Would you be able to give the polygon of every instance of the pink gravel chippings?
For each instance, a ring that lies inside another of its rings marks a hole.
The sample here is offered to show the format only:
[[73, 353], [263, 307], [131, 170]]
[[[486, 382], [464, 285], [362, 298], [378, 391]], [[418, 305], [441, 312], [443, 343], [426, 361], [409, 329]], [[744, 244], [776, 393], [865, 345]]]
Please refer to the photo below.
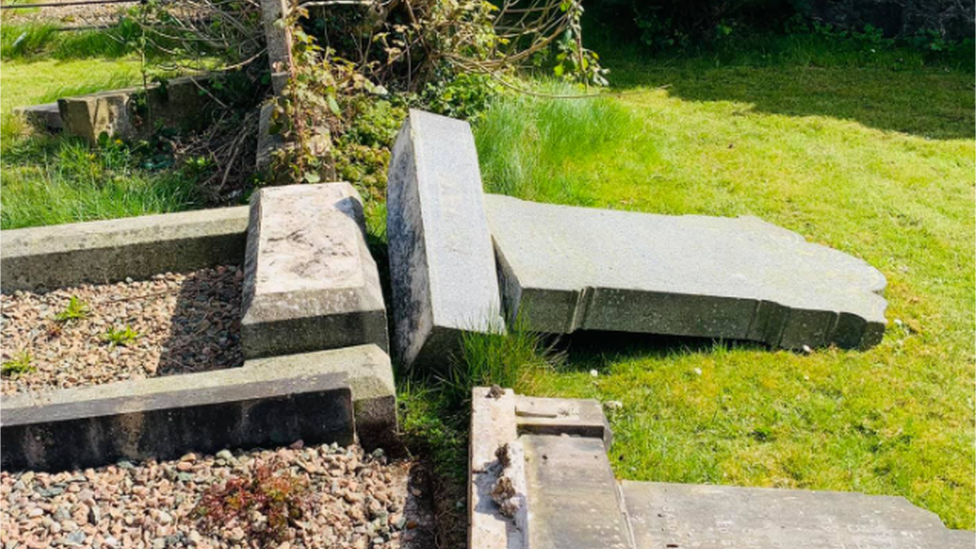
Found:
[[[198, 372], [238, 366], [243, 362], [239, 341], [242, 270], [234, 266], [223, 266], [184, 274], [161, 273], [146, 281], [131, 281], [102, 285], [85, 285], [43, 293], [17, 292], [0, 296], [2, 359], [5, 363], [27, 352], [30, 356], [31, 372], [3, 376], [0, 393], [7, 395], [182, 373]], [[68, 304], [72, 296], [88, 304], [87, 318], [62, 321], [54, 319]], [[110, 329], [122, 330], [128, 325], [140, 335], [129, 345], [112, 345], [102, 337]]]
[[[321, 548], [390, 549], [416, 546], [410, 541], [418, 532], [416, 520], [405, 517], [410, 512], [408, 482], [411, 461], [388, 461], [381, 451], [366, 455], [357, 445], [345, 449], [336, 445], [302, 446], [298, 444], [288, 448], [232, 453], [226, 449], [211, 457], [189, 454], [177, 460], [134, 464], [124, 461], [105, 467], [53, 474], [29, 472], [0, 472], [0, 510], [3, 548], [89, 547], [104, 548], [257, 548], [257, 541], [244, 538], [242, 529], [232, 521], [215, 532], [202, 530], [197, 509], [201, 497], [212, 484], [253, 473], [257, 465], [277, 458], [295, 474], [305, 478], [309, 486], [309, 512], [289, 528], [286, 539], [272, 548]], [[419, 515], [423, 524], [433, 524], [432, 515]]]

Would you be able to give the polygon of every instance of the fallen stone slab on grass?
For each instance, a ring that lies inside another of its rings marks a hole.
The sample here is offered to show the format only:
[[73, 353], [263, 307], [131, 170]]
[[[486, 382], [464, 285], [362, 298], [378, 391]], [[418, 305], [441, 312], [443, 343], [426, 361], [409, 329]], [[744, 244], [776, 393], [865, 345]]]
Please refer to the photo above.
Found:
[[360, 444], [371, 450], [380, 447], [389, 447], [395, 438], [397, 427], [396, 392], [389, 356], [376, 345], [362, 345], [334, 350], [271, 357], [245, 361], [245, 367], [271, 370], [300, 368], [308, 371], [340, 373], [346, 377], [346, 382], [351, 389], [356, 431]]
[[361, 198], [349, 183], [330, 183], [317, 185], [299, 185], [261, 189], [252, 200], [245, 267], [242, 329], [242, 348], [246, 359], [315, 351], [373, 343], [384, 350], [388, 349], [386, 313], [376, 265], [367, 247]]
[[868, 348], [880, 342], [885, 324], [884, 275], [862, 260], [824, 246], [807, 242], [799, 235], [753, 217], [727, 218], [699, 216], [670, 216], [533, 203], [499, 195], [486, 195], [485, 200], [498, 260], [504, 301], [511, 319], [519, 315], [529, 330], [553, 333], [571, 333], [577, 330], [599, 330], [758, 341], [789, 349], [835, 345], [844, 348]]
[[173, 78], [164, 84], [154, 84], [147, 88], [137, 87], [105, 91], [78, 96], [59, 98], [58, 105], [61, 119], [65, 130], [69, 133], [85, 139], [90, 143], [97, 143], [103, 132], [112, 138], [133, 139], [147, 138], [160, 127], [180, 129], [198, 129], [204, 126], [208, 119], [206, 115], [212, 102], [210, 96], [204, 91], [209, 83], [209, 75]]
[[4, 469], [62, 470], [107, 464], [119, 459], [174, 458], [190, 451], [212, 453], [225, 448], [286, 445], [300, 439], [310, 443], [328, 442], [353, 443], [354, 424], [352, 398], [347, 376], [333, 368], [296, 362], [277, 365], [273, 368], [238, 368], [15, 396], [3, 398], [0, 431], [3, 441], [2, 464]]
[[622, 490], [638, 549], [665, 549], [677, 547], [719, 548], [728, 547], [815, 549], [831, 547], [881, 547], [893, 549], [972, 549], [976, 536], [973, 532], [947, 529], [935, 514], [914, 506], [902, 497], [864, 495], [857, 493], [675, 484], [623, 481]]
[[504, 324], [499, 313], [499, 297], [495, 263], [485, 211], [477, 153], [469, 123], [412, 109], [393, 148], [388, 181], [388, 244], [393, 293], [394, 345], [397, 359], [405, 365], [442, 366], [458, 349], [461, 335], [466, 332], [503, 332]]
[[3, 291], [51, 289], [85, 283], [108, 283], [131, 278], [137, 280], [168, 272], [184, 272], [226, 264], [243, 264], [248, 218], [248, 207], [226, 208], [10, 230], [2, 231], [2, 246], [0, 250], [0, 267]]
[[13, 113], [22, 117], [28, 122], [40, 129], [55, 131], [63, 129], [63, 125], [58, 104], [56, 102], [46, 104], [24, 107], [13, 108]]

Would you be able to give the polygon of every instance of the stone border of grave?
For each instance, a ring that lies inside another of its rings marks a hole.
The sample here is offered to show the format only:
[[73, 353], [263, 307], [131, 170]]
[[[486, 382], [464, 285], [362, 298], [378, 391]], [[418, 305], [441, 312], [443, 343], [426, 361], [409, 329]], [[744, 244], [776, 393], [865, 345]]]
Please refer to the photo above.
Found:
[[470, 435], [468, 487], [469, 549], [528, 549], [534, 511], [531, 507], [529, 482], [525, 469], [526, 451], [518, 437], [524, 434], [566, 436], [595, 440], [602, 447], [610, 448], [612, 434], [599, 402], [591, 399], [542, 398], [517, 395], [511, 389], [477, 387], [472, 390], [472, 410]]
[[[163, 458], [188, 451], [215, 451], [228, 447], [290, 444], [299, 438], [308, 443], [332, 442], [351, 443], [355, 434], [367, 449], [393, 443], [397, 426], [395, 389], [391, 364], [384, 346], [351, 341], [336, 349], [254, 358], [238, 368], [19, 395], [0, 401], [0, 435], [4, 440], [2, 467], [50, 470], [103, 464], [122, 458], [137, 460], [152, 456]], [[147, 278], [158, 273], [190, 271], [230, 263], [245, 264], [251, 207], [247, 206], [3, 231], [0, 253], [0, 291], [9, 292], [20, 290], [39, 291], [86, 283], [103, 284], [131, 278]]]
[[818, 549], [822, 547], [972, 548], [974, 532], [948, 529], [935, 514], [918, 507], [902, 497], [843, 492], [628, 481], [616, 480], [608, 456], [612, 435], [599, 402], [591, 400], [526, 397], [496, 386], [473, 388], [469, 470], [469, 549], [662, 549], [682, 547], [735, 547]]

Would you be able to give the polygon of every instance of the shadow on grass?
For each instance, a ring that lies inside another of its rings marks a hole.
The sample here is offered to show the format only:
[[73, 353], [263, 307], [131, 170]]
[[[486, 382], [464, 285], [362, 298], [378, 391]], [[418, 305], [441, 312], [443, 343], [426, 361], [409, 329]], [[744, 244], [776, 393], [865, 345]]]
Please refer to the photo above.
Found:
[[564, 352], [565, 359], [559, 368], [564, 371], [587, 371], [591, 369], [601, 370], [623, 360], [634, 358], [663, 358], [687, 354], [710, 354], [720, 347], [727, 349], [769, 349], [761, 344], [744, 341], [732, 341], [704, 338], [616, 332], [590, 331], [581, 331], [572, 334], [561, 336], [555, 344], [556, 348]]
[[974, 93], [971, 73], [930, 68], [900, 71], [878, 68], [795, 66], [738, 66], [710, 67], [700, 62], [678, 63], [670, 66], [626, 60], [612, 66], [612, 84], [619, 89], [668, 86], [667, 92], [670, 96], [689, 101], [731, 101], [751, 104], [750, 108], [740, 113], [756, 112], [792, 116], [822, 116], [853, 121], [875, 129], [900, 132], [933, 139], [974, 138]]

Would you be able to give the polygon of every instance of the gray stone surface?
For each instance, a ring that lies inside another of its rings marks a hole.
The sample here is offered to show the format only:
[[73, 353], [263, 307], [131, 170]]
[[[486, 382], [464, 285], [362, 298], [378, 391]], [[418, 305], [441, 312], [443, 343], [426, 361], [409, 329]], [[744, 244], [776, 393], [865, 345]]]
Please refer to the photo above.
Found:
[[610, 448], [612, 441], [612, 432], [599, 401], [592, 399], [572, 399], [531, 397], [519, 395], [516, 399], [516, 421], [520, 433], [560, 435], [561, 434], [597, 438], [602, 440], [606, 448]]
[[160, 126], [179, 129], [198, 129], [207, 123], [206, 113], [211, 103], [210, 97], [203, 91], [209, 81], [209, 76], [204, 75], [173, 78], [164, 85], [154, 84], [145, 89], [137, 87], [107, 91], [58, 99], [60, 117], [67, 132], [85, 139], [95, 144], [102, 133], [124, 139], [147, 138]]
[[752, 217], [722, 218], [699, 216], [668, 216], [541, 204], [488, 194], [485, 201], [498, 260], [505, 305], [511, 316], [521, 315], [528, 328], [542, 332], [569, 333], [579, 330], [603, 330], [759, 341], [789, 349], [835, 345], [844, 348], [869, 348], [882, 340], [885, 323], [884, 276], [862, 260], [823, 246], [808, 243], [799, 235]]
[[292, 69], [292, 38], [289, 29], [284, 20], [289, 4], [286, 0], [261, 0], [263, 26], [266, 39], [272, 84], [275, 94], [280, 95], [284, 90], [290, 77]]
[[361, 445], [370, 450], [379, 447], [389, 448], [395, 440], [397, 428], [396, 391], [389, 356], [376, 345], [363, 345], [340, 349], [248, 360], [245, 364], [245, 368], [265, 369], [271, 371], [293, 369], [305, 371], [342, 374], [351, 390], [355, 421], [355, 429]]
[[903, 498], [850, 493], [631, 482], [624, 481], [622, 488], [638, 549], [696, 548], [701, 549], [740, 547], [763, 549], [883, 548], [888, 549], [973, 549], [974, 532], [948, 531], [934, 514], [914, 506]]
[[119, 459], [174, 458], [190, 451], [212, 453], [224, 448], [286, 445], [300, 439], [307, 443], [332, 442], [347, 444], [353, 441], [353, 409], [351, 392], [345, 374], [315, 363], [293, 363], [270, 368], [237, 368], [116, 383], [3, 398], [0, 431], [3, 441], [2, 464], [5, 469], [59, 470], [102, 465]]
[[64, 126], [62, 122], [58, 104], [55, 102], [46, 104], [24, 107], [13, 108], [13, 113], [22, 117], [37, 128], [48, 130], [61, 130]]
[[[505, 517], [490, 495], [504, 468], [495, 454], [502, 445], [519, 445], [516, 417], [516, 396], [511, 389], [499, 390], [495, 395], [486, 387], [472, 388], [472, 406], [469, 455], [468, 488], [468, 514], [469, 518], [468, 549], [526, 549], [528, 541], [525, 535], [529, 513], [527, 501], [516, 517]], [[522, 496], [527, 495], [525, 485], [525, 472], [523, 466], [521, 482], [512, 482], [522, 488]]]
[[376, 265], [367, 247], [361, 198], [348, 182], [264, 188], [253, 196], [248, 234], [242, 307], [241, 343], [245, 359], [315, 351], [372, 343], [388, 350], [386, 313]]
[[529, 527], [529, 548], [534, 549], [628, 549], [632, 547], [629, 529], [618, 493], [617, 484], [607, 459], [604, 445], [599, 438], [544, 435], [522, 435], [520, 439], [525, 449], [527, 482], [531, 512]]
[[224, 264], [241, 264], [244, 259], [248, 214], [247, 206], [217, 209], [2, 231], [0, 253], [1, 284], [3, 291], [50, 289], [84, 283], [103, 283], [123, 280], [127, 277], [139, 279], [166, 272], [184, 272]]
[[455, 353], [462, 333], [501, 331], [505, 327], [499, 313], [499, 296], [495, 265], [484, 207], [481, 178], [473, 136], [468, 123], [412, 109], [409, 118], [401, 129], [393, 150], [388, 180], [388, 244], [393, 291], [394, 337], [395, 359], [406, 365], [440, 366]]

